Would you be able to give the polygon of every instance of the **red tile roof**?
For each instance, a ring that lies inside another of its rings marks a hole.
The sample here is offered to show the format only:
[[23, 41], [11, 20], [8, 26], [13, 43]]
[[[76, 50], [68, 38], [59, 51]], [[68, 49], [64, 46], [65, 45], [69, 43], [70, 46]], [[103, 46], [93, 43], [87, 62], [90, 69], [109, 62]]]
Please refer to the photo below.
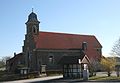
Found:
[[36, 44], [36, 48], [39, 49], [78, 49], [82, 48], [82, 44], [83, 42], [87, 42], [87, 51], [84, 53], [91, 59], [100, 59], [102, 54], [98, 51], [97, 50], [96, 48], [102, 48], [102, 46], [96, 38], [95, 36], [91, 35], [87, 35], [71, 34], [63, 33], [49, 32], [45, 32], [41, 31], [40, 30], [39, 35], [34, 35], [34, 39]]
[[99, 42], [96, 38], [95, 36], [91, 35], [86, 35], [72, 34], [61, 33], [51, 32], [44, 32], [40, 31], [38, 36], [34, 36], [34, 37], [36, 44], [36, 48], [49, 49], [69, 49], [80, 48], [82, 47], [82, 43], [85, 42], [89, 43], [88, 44], [88, 47], [96, 47], [96, 48], [100, 47], [102, 48], [101, 44]]

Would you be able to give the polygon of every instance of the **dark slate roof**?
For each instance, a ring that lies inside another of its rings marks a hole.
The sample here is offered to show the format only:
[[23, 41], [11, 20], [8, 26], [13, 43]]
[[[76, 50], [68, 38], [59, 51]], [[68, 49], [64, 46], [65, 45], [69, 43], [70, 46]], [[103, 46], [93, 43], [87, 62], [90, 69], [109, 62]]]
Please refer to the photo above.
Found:
[[59, 63], [62, 64], [78, 64], [79, 63], [79, 59], [83, 59], [84, 55], [80, 56], [63, 56]]
[[22, 58], [23, 57], [23, 53], [18, 53], [20, 54], [17, 54], [13, 57], [6, 61], [10, 62], [8, 63], [13, 63], [17, 61], [17, 60]]
[[60, 59], [59, 64], [78, 64], [79, 62], [79, 58], [82, 62], [82, 60], [85, 56], [84, 52], [81, 50], [80, 53], [80, 55], [68, 55], [64, 56]]
[[40, 23], [37, 18], [37, 15], [33, 12], [29, 14], [31, 15], [28, 16], [28, 21], [25, 23], [34, 22]]

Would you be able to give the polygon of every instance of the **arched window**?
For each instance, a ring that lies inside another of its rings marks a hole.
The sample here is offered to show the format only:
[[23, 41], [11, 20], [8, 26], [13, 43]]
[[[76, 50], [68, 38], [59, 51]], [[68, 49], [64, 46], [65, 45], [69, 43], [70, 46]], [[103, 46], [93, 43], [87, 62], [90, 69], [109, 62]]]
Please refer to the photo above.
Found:
[[31, 56], [29, 50], [27, 53], [27, 62], [29, 68], [30, 66]]
[[37, 34], [35, 33], [37, 33], [37, 29], [36, 25], [33, 25], [33, 33]]
[[54, 63], [54, 59], [53, 54], [49, 54], [49, 55], [48, 59], [50, 64], [53, 64]]

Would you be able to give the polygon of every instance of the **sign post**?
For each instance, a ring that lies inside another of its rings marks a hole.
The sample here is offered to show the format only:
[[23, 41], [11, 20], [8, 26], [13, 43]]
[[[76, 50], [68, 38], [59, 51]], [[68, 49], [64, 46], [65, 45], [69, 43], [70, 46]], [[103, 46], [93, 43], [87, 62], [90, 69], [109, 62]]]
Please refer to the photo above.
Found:
[[83, 80], [88, 80], [89, 76], [89, 72], [87, 64], [84, 64], [83, 76]]

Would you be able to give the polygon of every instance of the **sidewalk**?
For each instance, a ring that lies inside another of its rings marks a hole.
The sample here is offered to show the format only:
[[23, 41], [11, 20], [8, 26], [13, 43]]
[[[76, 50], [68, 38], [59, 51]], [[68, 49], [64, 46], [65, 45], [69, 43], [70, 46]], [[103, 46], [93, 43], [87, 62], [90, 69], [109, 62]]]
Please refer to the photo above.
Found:
[[1, 82], [4, 83], [24, 83], [37, 82], [50, 80], [59, 79], [64, 77], [61, 75], [59, 76], [52, 76], [39, 78], [32, 79], [20, 80], [13, 81]]
[[[107, 73], [108, 72], [98, 72], [97, 71], [96, 76], [108, 76]], [[116, 76], [116, 72], [114, 71], [113, 70], [111, 76]]]

